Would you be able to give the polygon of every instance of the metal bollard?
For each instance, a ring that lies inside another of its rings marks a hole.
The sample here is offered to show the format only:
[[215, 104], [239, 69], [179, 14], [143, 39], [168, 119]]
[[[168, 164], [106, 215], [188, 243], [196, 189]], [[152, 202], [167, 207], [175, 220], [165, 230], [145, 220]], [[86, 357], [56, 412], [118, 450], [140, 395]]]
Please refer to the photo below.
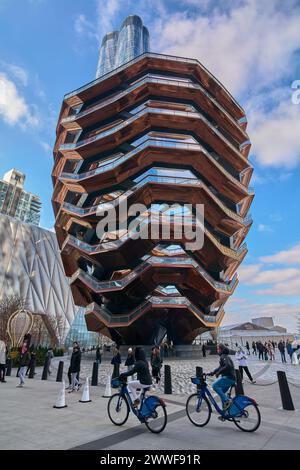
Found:
[[292, 399], [287, 380], [286, 375], [284, 371], [277, 371], [278, 382], [279, 386], [282, 404], [282, 408], [285, 410], [295, 410]]
[[57, 372], [56, 382], [62, 382], [63, 377], [63, 373], [64, 363], [63, 361], [59, 361], [59, 364]]
[[239, 395], [244, 395], [244, 391], [242, 383], [241, 375], [239, 369], [235, 369], [236, 377], [236, 381], [235, 392], [236, 396]]
[[11, 376], [12, 364], [12, 360], [11, 358], [7, 360], [7, 365], [6, 376]]
[[43, 369], [42, 376], [41, 380], [47, 380], [48, 378], [49, 362], [48, 358], [46, 356]]
[[93, 386], [97, 386], [98, 384], [98, 364], [99, 363], [95, 362], [93, 364], [92, 378], [91, 385]]
[[35, 370], [36, 363], [36, 359], [35, 356], [32, 360], [30, 367], [29, 374], [29, 379], [33, 379], [34, 378]]
[[172, 394], [172, 389], [171, 372], [171, 368], [169, 365], [165, 365], [164, 368], [164, 393], [167, 394]]

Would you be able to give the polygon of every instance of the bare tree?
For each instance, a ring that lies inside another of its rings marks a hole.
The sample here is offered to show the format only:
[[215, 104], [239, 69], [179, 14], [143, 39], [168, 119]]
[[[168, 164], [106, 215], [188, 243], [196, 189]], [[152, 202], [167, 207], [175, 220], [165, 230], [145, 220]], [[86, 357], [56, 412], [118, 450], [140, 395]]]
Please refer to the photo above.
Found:
[[41, 345], [48, 341], [49, 336], [49, 332], [43, 319], [43, 315], [34, 315], [34, 319], [32, 328], [31, 332], [32, 336], [32, 344], [39, 345]]
[[0, 339], [4, 340], [7, 344], [10, 340], [9, 336], [7, 330], [8, 322], [11, 315], [18, 310], [25, 309], [27, 308], [27, 304], [25, 299], [17, 295], [13, 295], [9, 296], [4, 296], [0, 301]]
[[57, 313], [57, 314], [52, 316], [49, 315], [45, 316], [44, 320], [50, 336], [51, 346], [53, 347], [58, 346], [62, 346], [63, 341], [65, 334], [65, 333], [67, 326], [67, 320], [65, 316], [65, 315]]

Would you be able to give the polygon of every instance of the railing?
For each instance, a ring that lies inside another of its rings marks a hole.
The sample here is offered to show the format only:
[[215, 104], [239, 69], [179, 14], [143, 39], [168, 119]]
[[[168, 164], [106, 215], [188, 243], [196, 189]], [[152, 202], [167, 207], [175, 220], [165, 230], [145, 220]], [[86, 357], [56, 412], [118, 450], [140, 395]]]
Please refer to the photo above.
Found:
[[138, 190], [149, 183], [172, 184], [197, 187], [202, 187], [225, 213], [231, 218], [245, 225], [253, 222], [250, 214], [243, 218], [228, 208], [226, 206], [208, 187], [200, 178], [192, 178], [164, 176], [144, 175], [141, 180], [130, 189], [123, 193], [123, 194], [108, 202], [99, 203], [85, 208], [81, 208], [72, 204], [66, 202], [62, 204], [63, 209], [67, 210], [75, 214], [85, 216], [91, 215], [103, 210], [108, 203], [111, 208], [116, 207], [122, 202], [127, 199]]
[[112, 96], [108, 98], [106, 96], [93, 105], [74, 115], [62, 119], [61, 123], [66, 123], [74, 121], [77, 121], [83, 117], [90, 114], [99, 109], [107, 106], [121, 99], [125, 96], [129, 94], [137, 88], [147, 84], [153, 84], [168, 85], [185, 88], [191, 88], [195, 90], [199, 90], [204, 95], [224, 114], [239, 131], [245, 135], [245, 132], [233, 118], [207, 90], [199, 84], [184, 82], [180, 81], [175, 78], [167, 77], [163, 78], [163, 77], [156, 78], [151, 74], [146, 74], [140, 79], [129, 85], [127, 89], [116, 93]]
[[249, 162], [235, 146], [228, 141], [218, 129], [214, 126], [199, 112], [193, 112], [155, 108], [146, 108], [130, 118], [115, 126], [103, 132], [89, 138], [78, 141], [74, 143], [66, 144], [62, 144], [59, 148], [60, 151], [67, 150], [75, 150], [92, 142], [95, 142], [109, 135], [115, 134], [117, 132], [121, 130], [125, 127], [131, 124], [138, 119], [141, 118], [147, 114], [163, 114], [169, 116], [183, 117], [188, 118], [197, 119], [205, 123], [211, 130], [215, 134], [221, 139], [226, 146], [230, 148], [233, 153], [238, 157], [249, 167]]
[[109, 171], [119, 166], [124, 162], [129, 160], [139, 153], [143, 151], [144, 149], [154, 147], [180, 149], [189, 151], [202, 152], [225, 176], [225, 177], [231, 181], [239, 188], [243, 191], [247, 191], [247, 188], [240, 182], [238, 178], [234, 176], [201, 145], [201, 144], [174, 142], [174, 140], [168, 142], [164, 140], [160, 140], [155, 138], [149, 138], [133, 150], [125, 154], [118, 153], [113, 157], [113, 161], [106, 162], [106, 160], [99, 162], [99, 166], [93, 170], [79, 174], [62, 172], [58, 179], [62, 181], [66, 180], [81, 181]]
[[92, 287], [93, 291], [98, 293], [113, 289], [121, 289], [128, 285], [142, 273], [152, 266], [161, 265], [164, 267], [176, 266], [192, 267], [214, 288], [220, 290], [228, 292], [232, 290], [237, 280], [237, 274], [234, 275], [230, 282], [227, 283], [214, 280], [195, 260], [189, 257], [182, 258], [177, 258], [163, 257], [147, 255], [141, 264], [128, 274], [121, 279], [116, 280], [100, 281], [96, 279], [90, 274], [79, 268], [70, 278], [70, 284], [74, 283], [76, 279], [80, 279], [91, 287]]
[[[89, 254], [93, 254], [110, 251], [116, 249], [121, 245], [131, 238], [134, 239], [141, 236], [144, 230], [154, 223], [163, 223], [162, 213], [152, 213], [150, 214], [144, 213], [136, 218], [134, 227], [129, 231], [124, 228], [124, 233], [116, 241], [103, 241], [96, 245], [91, 245], [78, 239], [72, 235], [68, 235], [66, 238], [62, 250], [68, 244], [78, 247]], [[209, 232], [201, 223], [200, 227], [215, 246], [225, 255], [239, 260], [240, 255], [247, 250], [246, 242], [237, 249], [226, 247], [219, 242], [214, 235]], [[194, 216], [184, 216], [184, 222], [181, 216], [173, 216], [167, 215], [166, 220], [168, 224], [173, 223], [176, 225], [176, 223], [188, 225], [195, 225], [199, 223]]]
[[145, 302], [136, 308], [129, 314], [118, 315], [112, 314], [109, 311], [105, 306], [100, 306], [94, 303], [88, 305], [86, 311], [98, 313], [106, 322], [109, 325], [113, 325], [119, 323], [127, 324], [133, 321], [137, 317], [150, 308], [164, 305], [171, 307], [186, 307], [202, 321], [217, 324], [219, 317], [223, 314], [223, 309], [221, 306], [216, 315], [206, 315], [197, 307], [193, 304], [185, 297], [165, 297], [148, 296]]
[[217, 78], [202, 64], [196, 59], [174, 56], [163, 54], [153, 53], [147, 52], [124, 64], [110, 72], [99, 78], [94, 80], [83, 86], [77, 89], [72, 92], [65, 95], [65, 100], [73, 97], [95, 85], [104, 81], [113, 76], [121, 71], [138, 62], [144, 58], [155, 58], [174, 61], [178, 62], [182, 62], [190, 64], [194, 64], [200, 66], [202, 70], [204, 70], [209, 77], [212, 78], [227, 95], [236, 107], [244, 114], [244, 111], [241, 107], [233, 97]]

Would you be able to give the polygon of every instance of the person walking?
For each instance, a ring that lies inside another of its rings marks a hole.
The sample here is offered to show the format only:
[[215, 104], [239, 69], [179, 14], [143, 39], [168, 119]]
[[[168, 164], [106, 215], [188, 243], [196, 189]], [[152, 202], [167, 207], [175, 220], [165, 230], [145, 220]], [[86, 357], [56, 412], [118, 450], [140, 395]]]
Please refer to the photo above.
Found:
[[268, 354], [269, 356], [271, 361], [274, 360], [275, 360], [275, 356], [272, 343], [271, 341], [267, 344]]
[[97, 364], [101, 364], [102, 358], [102, 354], [101, 354], [102, 352], [100, 346], [98, 345], [96, 349], [96, 360]]
[[282, 363], [286, 363], [287, 361], [286, 362], [285, 351], [285, 346], [283, 341], [281, 339], [278, 344], [278, 349], [280, 353], [281, 357]]
[[119, 346], [115, 346], [113, 352], [113, 357], [111, 361], [111, 363], [114, 367], [112, 377], [112, 379], [119, 376], [120, 372], [121, 356], [119, 350]]
[[[69, 383], [68, 387], [66, 387], [67, 391], [69, 389], [71, 389], [72, 382], [71, 367], [71, 361], [69, 366], [67, 374]], [[72, 353], [73, 355], [74, 348], [79, 347], [79, 345], [77, 341], [74, 341], [72, 344]], [[78, 372], [76, 379], [77, 378], [78, 383], [79, 381], [79, 374]]]
[[16, 386], [22, 388], [23, 387], [25, 382], [24, 377], [25, 379], [25, 374], [30, 361], [30, 356], [27, 347], [27, 343], [24, 342], [20, 353], [19, 360], [19, 365], [18, 376], [20, 380], [20, 383]]
[[292, 363], [292, 359], [293, 353], [294, 352], [293, 349], [292, 345], [290, 340], [288, 338], [286, 347], [287, 351], [288, 355], [289, 353], [291, 363]]
[[238, 363], [240, 373], [242, 381], [243, 384], [243, 370], [246, 373], [251, 383], [255, 383], [255, 382], [252, 377], [247, 365], [247, 356], [245, 352], [242, 347], [239, 347], [237, 353], [236, 351], [235, 357]]
[[73, 352], [71, 358], [70, 364], [71, 382], [69, 393], [73, 392], [74, 390], [78, 391], [81, 385], [79, 382], [79, 377], [81, 362], [81, 353], [79, 345], [78, 344], [73, 348]]
[[259, 360], [263, 360], [264, 358], [264, 347], [260, 340], [257, 344], [257, 347], [259, 355], [258, 356]]
[[127, 366], [127, 371], [129, 372], [134, 366], [135, 362], [132, 348], [128, 348], [128, 354], [125, 362], [125, 366]]
[[4, 341], [2, 340], [0, 340], [0, 382], [5, 383], [6, 383], [5, 377], [6, 363], [6, 345]]
[[48, 364], [48, 375], [51, 375], [52, 370], [51, 369], [51, 363], [52, 359], [54, 356], [53, 350], [51, 346], [50, 346], [47, 351], [46, 358], [47, 356]]
[[246, 344], [247, 354], [250, 355], [250, 346], [248, 341], [246, 341]]
[[266, 341], [265, 344], [263, 346], [264, 360], [266, 360], [267, 362], [268, 358], [268, 349]]
[[30, 353], [30, 359], [29, 364], [27, 368], [26, 373], [25, 375], [27, 376], [30, 371], [30, 370], [32, 366], [35, 361], [36, 357], [36, 353], [33, 349]]
[[157, 385], [159, 384], [161, 377], [161, 369], [163, 361], [160, 355], [160, 352], [159, 347], [154, 347], [153, 351], [151, 355], [151, 361], [150, 359], [152, 370], [152, 375], [155, 380]]
[[255, 342], [253, 340], [252, 345], [252, 347], [253, 355], [257, 355], [257, 350]]
[[202, 350], [203, 358], [207, 357], [206, 356], [206, 345], [203, 343], [202, 348]]

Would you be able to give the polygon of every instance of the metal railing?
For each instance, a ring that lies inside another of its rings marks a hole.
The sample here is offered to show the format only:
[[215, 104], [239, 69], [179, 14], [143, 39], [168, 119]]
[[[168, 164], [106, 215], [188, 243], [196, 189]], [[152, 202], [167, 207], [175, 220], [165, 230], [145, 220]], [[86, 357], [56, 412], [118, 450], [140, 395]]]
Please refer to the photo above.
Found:
[[104, 306], [100, 306], [95, 303], [89, 304], [86, 309], [86, 313], [94, 312], [103, 318], [107, 324], [111, 326], [115, 324], [128, 324], [151, 308], [156, 308], [160, 306], [165, 306], [171, 308], [186, 307], [204, 323], [213, 323], [218, 324], [219, 317], [224, 313], [223, 306], [219, 308], [215, 315], [205, 315], [203, 311], [190, 302], [187, 298], [182, 296], [178, 297], [164, 297], [148, 296], [144, 302], [133, 310], [130, 314], [125, 314], [119, 315], [113, 314]]
[[94, 205], [84, 208], [79, 207], [70, 203], [65, 202], [62, 204], [62, 208], [75, 214], [81, 216], [87, 216], [98, 213], [96, 211], [101, 211], [109, 204], [111, 208], [115, 208], [122, 202], [131, 196], [142, 187], [152, 183], [167, 184], [165, 185], [173, 184], [187, 186], [191, 186], [197, 188], [203, 188], [222, 210], [231, 218], [242, 224], [247, 225], [252, 222], [251, 214], [249, 214], [243, 218], [238, 214], [237, 214], [227, 207], [209, 188], [200, 178], [194, 178], [148, 175], [142, 175], [143, 177], [130, 189], [110, 201], [100, 202], [96, 205]]
[[144, 117], [147, 114], [163, 114], [169, 116], [190, 118], [199, 120], [206, 124], [212, 132], [213, 134], [217, 135], [224, 144], [231, 149], [234, 154], [248, 166], [249, 166], [249, 162], [235, 146], [214, 126], [199, 112], [191, 112], [187, 111], [171, 110], [160, 108], [147, 108], [142, 110], [135, 115], [107, 130], [85, 139], [72, 143], [60, 145], [59, 149], [60, 151], [69, 150], [76, 150], [92, 142], [98, 141], [105, 137], [116, 133], [140, 118]]
[[172, 266], [180, 267], [193, 268], [215, 289], [227, 292], [233, 291], [232, 290], [237, 281], [237, 275], [236, 273], [228, 283], [217, 281], [210, 276], [202, 266], [193, 259], [189, 257], [164, 257], [147, 255], [144, 258], [142, 263], [128, 274], [121, 279], [113, 280], [99, 281], [90, 274], [79, 268], [70, 278], [70, 284], [74, 283], [77, 279], [83, 280], [82, 281], [92, 287], [93, 291], [99, 293], [109, 290], [116, 290], [124, 288], [128, 285], [142, 273], [151, 267], [159, 265], [164, 268]]

